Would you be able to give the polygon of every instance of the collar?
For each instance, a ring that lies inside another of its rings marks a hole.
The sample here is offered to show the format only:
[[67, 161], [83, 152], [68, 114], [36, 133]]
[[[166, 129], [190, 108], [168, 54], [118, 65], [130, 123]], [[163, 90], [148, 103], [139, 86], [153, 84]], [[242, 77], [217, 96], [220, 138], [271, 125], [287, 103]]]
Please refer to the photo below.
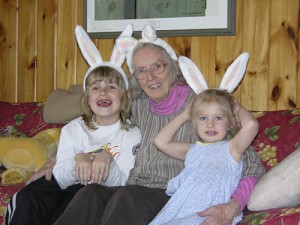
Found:
[[176, 84], [171, 90], [171, 91], [168, 97], [162, 102], [158, 103], [150, 99], [150, 108], [153, 113], [161, 115], [170, 115], [175, 113], [179, 111], [183, 106], [189, 93], [190, 89], [191, 88], [187, 85], [180, 85]]

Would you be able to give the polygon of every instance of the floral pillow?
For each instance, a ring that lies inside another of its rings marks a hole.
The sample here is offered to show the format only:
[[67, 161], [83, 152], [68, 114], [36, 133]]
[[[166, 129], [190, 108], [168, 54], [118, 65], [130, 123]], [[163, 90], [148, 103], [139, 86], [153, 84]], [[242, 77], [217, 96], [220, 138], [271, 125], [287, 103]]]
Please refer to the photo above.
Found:
[[33, 102], [23, 103], [11, 103], [0, 101], [0, 137], [7, 137], [11, 136], [22, 137], [29, 136], [27, 137], [32, 137], [39, 133], [39, 132], [49, 128], [58, 127], [62, 127], [62, 125], [55, 125], [46, 123], [43, 118], [43, 111], [44, 103]]
[[[285, 184], [285, 177], [279, 182], [276, 183], [278, 174], [282, 175], [285, 170], [281, 172], [279, 171], [287, 165], [293, 165], [286, 161], [291, 159], [284, 160], [287, 156], [291, 155], [294, 163], [294, 154], [300, 154], [297, 149], [300, 144], [300, 109], [293, 109], [289, 110], [285, 110], [262, 112], [254, 113], [258, 119], [260, 126], [259, 133], [252, 144], [260, 155], [264, 165], [268, 172], [264, 175], [256, 186], [265, 188], [265, 190], [273, 189], [267, 194], [271, 194], [276, 197], [283, 196], [283, 194], [288, 194], [292, 191], [289, 186]], [[277, 208], [270, 205], [265, 210], [253, 209], [258, 211], [253, 211], [245, 210], [243, 220], [239, 224], [255, 225], [256, 224], [264, 224], [268, 225], [279, 224], [285, 225], [296, 224], [300, 221], [300, 206]], [[286, 191], [280, 190], [280, 193], [278, 193], [279, 188], [276, 186], [282, 184], [281, 187], [286, 187]], [[257, 194], [252, 196], [252, 201], [256, 201], [259, 194]], [[261, 200], [268, 203], [268, 197], [267, 197]], [[274, 170], [270, 170], [277, 165], [279, 166]], [[294, 191], [298, 191], [296, 187]], [[274, 184], [275, 181], [276, 187]]]
[[241, 225], [257, 225], [261, 224], [268, 225], [294, 225], [299, 224], [300, 218], [300, 207], [286, 207], [288, 208], [273, 209], [262, 211], [255, 212], [251, 212], [247, 210], [244, 211], [244, 215], [243, 220], [238, 224]]
[[[8, 185], [9, 186], [4, 185], [0, 185], [0, 224], [4, 224], [5, 217], [7, 209], [7, 207], [13, 194], [20, 190], [25, 184], [23, 182], [22, 184]], [[4, 168], [5, 167], [0, 167], [0, 174]]]
[[264, 165], [267, 171], [269, 170], [280, 162], [287, 156], [296, 150], [300, 145], [300, 109], [292, 109], [290, 110], [281, 110], [275, 111], [261, 112], [256, 114], [258, 118], [260, 128], [257, 136], [252, 144], [255, 149], [260, 155]]
[[28, 136], [13, 126], [10, 126], [10, 125], [3, 129], [0, 129], [0, 137], [14, 137], [23, 138], [28, 137]]

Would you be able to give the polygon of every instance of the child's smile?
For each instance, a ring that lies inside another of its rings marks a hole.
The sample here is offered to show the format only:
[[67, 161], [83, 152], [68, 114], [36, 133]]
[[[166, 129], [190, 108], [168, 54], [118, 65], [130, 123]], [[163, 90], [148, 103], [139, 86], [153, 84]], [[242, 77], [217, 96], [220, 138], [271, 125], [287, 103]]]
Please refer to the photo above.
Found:
[[207, 104], [207, 107], [203, 110], [202, 110], [199, 118], [196, 124], [199, 137], [204, 141], [209, 143], [214, 142], [216, 142], [222, 140], [226, 137], [229, 127], [229, 121], [228, 119], [218, 105], [214, 103]]
[[103, 100], [99, 100], [97, 103], [98, 106], [101, 107], [107, 107], [111, 105], [112, 103], [112, 101], [107, 99], [101, 99]]

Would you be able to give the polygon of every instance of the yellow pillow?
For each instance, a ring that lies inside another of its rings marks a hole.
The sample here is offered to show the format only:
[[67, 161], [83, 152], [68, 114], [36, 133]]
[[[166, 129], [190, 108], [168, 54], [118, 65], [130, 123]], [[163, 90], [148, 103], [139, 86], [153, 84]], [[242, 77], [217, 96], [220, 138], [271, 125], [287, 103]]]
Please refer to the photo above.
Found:
[[2, 173], [2, 184], [13, 184], [25, 182], [29, 179], [34, 172], [41, 168], [48, 159], [49, 158], [56, 153], [61, 129], [59, 128], [51, 128], [41, 132], [32, 138], [15, 138], [11, 137], [7, 138], [0, 138], [0, 162], [7, 170]]

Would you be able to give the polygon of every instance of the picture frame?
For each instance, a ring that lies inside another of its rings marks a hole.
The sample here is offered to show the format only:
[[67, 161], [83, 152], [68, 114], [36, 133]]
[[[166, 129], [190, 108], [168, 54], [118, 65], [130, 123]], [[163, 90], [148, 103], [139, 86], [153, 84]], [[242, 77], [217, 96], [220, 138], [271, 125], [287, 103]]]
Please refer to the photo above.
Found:
[[[177, 36], [228, 36], [235, 35], [236, 9], [236, 0], [204, 0], [206, 3], [206, 12], [209, 12], [203, 16], [182, 17], [158, 18], [132, 19], [112, 19], [114, 20], [107, 19], [95, 20], [95, 5], [100, 3], [98, 2], [102, 0], [84, 0], [83, 26], [91, 38], [113, 38], [117, 37], [127, 24], [130, 23], [134, 26], [134, 37], [141, 37], [141, 31], [146, 24], [149, 23], [155, 28], [156, 32], [160, 37]], [[108, 2], [116, 3], [114, 0], [104, 0]], [[153, 2], [163, 2], [167, 0], [150, 1]], [[176, 0], [168, 0], [172, 2]], [[131, 0], [123, 0], [126, 1], [133, 1]], [[107, 12], [104, 10], [103, 14]]]

